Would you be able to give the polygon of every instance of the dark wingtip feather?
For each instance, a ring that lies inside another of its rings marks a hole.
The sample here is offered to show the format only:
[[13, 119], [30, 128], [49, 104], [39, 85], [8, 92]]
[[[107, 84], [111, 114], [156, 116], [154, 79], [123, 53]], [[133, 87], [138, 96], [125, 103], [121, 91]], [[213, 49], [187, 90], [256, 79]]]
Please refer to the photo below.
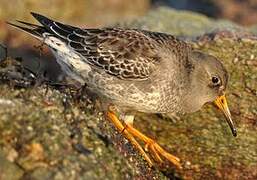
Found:
[[18, 22], [25, 25], [36, 28], [41, 27], [41, 26], [34, 24], [33, 24], [26, 22], [18, 20], [15, 20]]
[[19, 29], [21, 29], [25, 31], [30, 32], [32, 29], [26, 27], [20, 26], [16, 24], [6, 21], [7, 24], [15, 27]]
[[34, 12], [30, 12], [33, 17], [37, 19], [43, 19], [44, 17], [44, 16]]
[[42, 33], [46, 31], [43, 28], [43, 27], [35, 25], [29, 23], [17, 21], [19, 22], [28, 26], [28, 27], [21, 26], [7, 21], [6, 23], [14, 27], [22, 30], [36, 37], [37, 38], [41, 39], [42, 37]]
[[37, 13], [31, 12], [31, 14], [36, 20], [37, 18], [38, 23], [39, 22], [44, 26], [49, 27], [49, 25], [53, 23], [53, 20], [51, 20], [48, 18], [44, 16]]

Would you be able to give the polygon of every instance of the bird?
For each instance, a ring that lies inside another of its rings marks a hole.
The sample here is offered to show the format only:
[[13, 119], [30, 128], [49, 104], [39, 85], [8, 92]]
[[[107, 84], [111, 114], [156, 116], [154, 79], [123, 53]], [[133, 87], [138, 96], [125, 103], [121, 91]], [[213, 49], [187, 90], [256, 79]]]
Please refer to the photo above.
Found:
[[[7, 23], [28, 33], [48, 46], [54, 55], [63, 72], [68, 76], [83, 84], [87, 84], [90, 90], [97, 94], [101, 100], [103, 105], [103, 111], [119, 132], [123, 134], [140, 153], [151, 167], [158, 163], [162, 163], [164, 159], [181, 169], [181, 160], [160, 146], [156, 141], [142, 133], [133, 126], [134, 119], [137, 112], [149, 114], [155, 114], [155, 113], [167, 115], [191, 113], [200, 110], [204, 104], [213, 102], [222, 111], [231, 130], [233, 136], [237, 136], [237, 131], [229, 110], [225, 94], [228, 83], [228, 72], [220, 60], [214, 56], [195, 49], [188, 43], [174, 36], [169, 34], [138, 29], [129, 29], [116, 27], [90, 28], [81, 28], [59, 22], [37, 13], [31, 12], [32, 16], [41, 24], [39, 25], [21, 21], [16, 21], [21, 24]], [[144, 149], [137, 140], [141, 140], [145, 144]]]

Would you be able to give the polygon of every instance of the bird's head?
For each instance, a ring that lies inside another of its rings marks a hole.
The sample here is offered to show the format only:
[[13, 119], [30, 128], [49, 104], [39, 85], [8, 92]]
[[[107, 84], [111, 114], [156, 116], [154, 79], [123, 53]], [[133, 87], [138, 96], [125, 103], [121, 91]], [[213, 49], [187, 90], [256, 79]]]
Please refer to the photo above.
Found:
[[206, 103], [210, 102], [214, 102], [217, 106], [224, 114], [234, 136], [238, 135], [237, 134], [236, 129], [232, 120], [225, 96], [225, 91], [227, 86], [228, 80], [228, 73], [223, 65], [216, 57], [203, 53], [199, 51], [193, 51], [190, 57], [192, 62], [194, 66], [190, 74], [190, 83], [188, 92], [185, 96], [184, 105], [186, 111], [194, 111], [198, 110]]

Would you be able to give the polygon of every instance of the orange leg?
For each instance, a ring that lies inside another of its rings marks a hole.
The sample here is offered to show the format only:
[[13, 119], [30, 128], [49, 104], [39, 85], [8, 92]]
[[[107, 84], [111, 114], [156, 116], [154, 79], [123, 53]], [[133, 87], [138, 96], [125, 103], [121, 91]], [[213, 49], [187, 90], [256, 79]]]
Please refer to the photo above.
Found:
[[136, 137], [141, 140], [146, 144], [145, 147], [146, 150], [150, 150], [151, 153], [155, 160], [159, 162], [163, 162], [164, 161], [160, 158], [162, 157], [166, 158], [168, 160], [179, 168], [181, 168], [181, 166], [179, 162], [180, 160], [176, 157], [172, 155], [166, 151], [152, 139], [146, 136], [133, 127], [132, 125], [128, 124], [127, 123], [124, 127], [123, 125], [114, 113], [110, 110], [107, 113], [107, 115], [111, 121], [119, 131], [123, 133], [128, 140], [135, 146], [143, 156], [150, 166], [154, 165], [153, 164], [151, 160], [143, 149], [134, 137]]
[[132, 134], [134, 136], [142, 140], [145, 144], [145, 149], [148, 150], [153, 153], [153, 156], [157, 161], [162, 162], [161, 156], [165, 158], [175, 165], [179, 168], [181, 168], [180, 159], [175, 156], [171, 154], [166, 151], [158, 144], [152, 139], [146, 136], [136, 129], [129, 124], [126, 125], [126, 130]]
[[110, 111], [109, 112], [108, 110], [107, 115], [111, 121], [119, 131], [123, 133], [128, 140], [133, 144], [135, 148], [137, 148], [142, 155], [148, 163], [151, 168], [153, 165], [152, 161], [151, 160], [145, 152], [141, 146], [136, 140], [126, 129], [126, 127], [124, 127], [120, 121], [114, 113]]

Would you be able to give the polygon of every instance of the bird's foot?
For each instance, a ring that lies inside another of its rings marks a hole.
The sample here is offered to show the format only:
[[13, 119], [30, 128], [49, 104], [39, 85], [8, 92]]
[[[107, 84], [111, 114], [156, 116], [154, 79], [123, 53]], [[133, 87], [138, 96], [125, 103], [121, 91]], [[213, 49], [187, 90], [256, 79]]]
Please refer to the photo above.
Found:
[[[139, 150], [139, 151], [147, 162], [151, 168], [153, 166], [153, 162], [152, 161], [146, 153], [147, 152], [144, 151], [148, 151], [157, 162], [162, 163], [163, 161], [161, 157], [163, 157], [179, 168], [181, 168], [180, 160], [176, 157], [166, 151], [158, 144], [152, 139], [146, 136], [129, 124], [123, 125], [117, 117], [114, 112], [108, 110], [107, 115], [108, 117], [118, 130], [122, 133], [123, 133], [126, 138], [133, 144], [135, 148]], [[145, 150], [140, 145], [135, 138], [136, 137], [141, 140], [145, 143]]]
[[108, 111], [107, 114], [107, 116], [109, 119], [120, 132], [127, 138], [136, 149], [141, 153], [144, 158], [148, 163], [150, 167], [154, 166], [152, 161], [146, 153], [141, 146], [136, 140], [126, 129], [117, 117], [112, 111]]
[[127, 131], [133, 135], [134, 136], [141, 140], [145, 143], [145, 151], [148, 151], [157, 162], [162, 163], [163, 163], [162, 157], [166, 158], [167, 160], [179, 168], [182, 168], [180, 163], [180, 159], [173, 155], [169, 153], [160, 146], [157, 142], [143, 134], [139, 131], [129, 124], [128, 123], [125, 127]]

